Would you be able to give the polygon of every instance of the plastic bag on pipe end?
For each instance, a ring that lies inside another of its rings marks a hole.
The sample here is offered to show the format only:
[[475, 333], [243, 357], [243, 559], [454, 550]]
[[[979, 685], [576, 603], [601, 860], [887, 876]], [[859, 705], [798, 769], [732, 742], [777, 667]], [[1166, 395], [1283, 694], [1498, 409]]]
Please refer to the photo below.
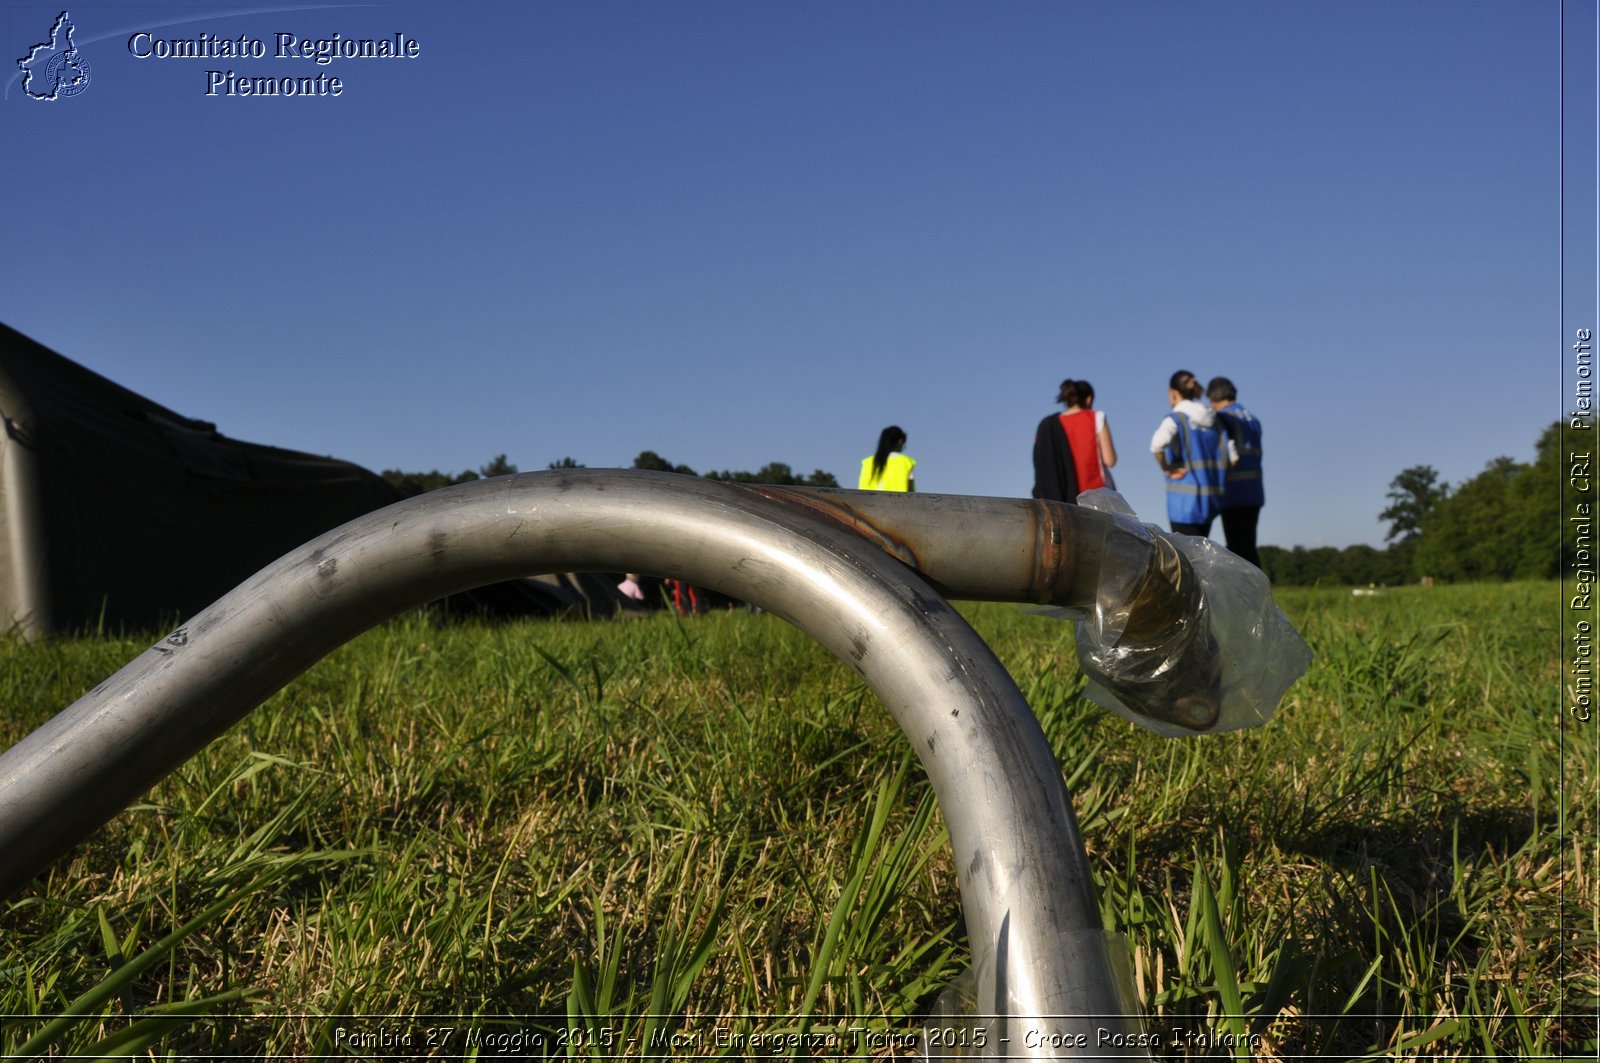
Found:
[[[1116, 518], [1102, 545], [1101, 582], [1094, 610], [1077, 625], [1079, 663], [1092, 678], [1086, 693], [1092, 701], [1146, 728], [1169, 737], [1230, 731], [1263, 724], [1271, 717], [1285, 692], [1309, 667], [1311, 652], [1271, 597], [1270, 585], [1262, 571], [1205, 538], [1171, 534], [1138, 522], [1137, 516], [1116, 491], [1096, 490], [1080, 495], [1079, 504]], [[1181, 610], [1183, 615], [1152, 641], [1125, 638], [1131, 610], [1152, 550], [1160, 551], [1162, 539], [1186, 557], [1198, 578], [1200, 593]], [[1176, 704], [1159, 700], [1185, 679], [1215, 688], [1216, 704], [1206, 703], [1202, 717], [1193, 719], [1181, 697]], [[1196, 669], [1211, 673], [1195, 677]]]

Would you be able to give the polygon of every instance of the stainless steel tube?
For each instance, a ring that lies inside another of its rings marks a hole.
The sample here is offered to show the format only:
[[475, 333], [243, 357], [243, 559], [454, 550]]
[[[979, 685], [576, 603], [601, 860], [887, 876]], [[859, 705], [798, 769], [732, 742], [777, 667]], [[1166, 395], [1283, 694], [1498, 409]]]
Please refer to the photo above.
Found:
[[1050, 501], [770, 487], [755, 488], [778, 504], [797, 508], [869, 540], [918, 572], [946, 597], [1045, 604], [1067, 607], [1083, 615], [1117, 612], [1121, 623], [1111, 642], [1095, 642], [1095, 654], [1079, 654], [1079, 668], [1134, 712], [1182, 731], [1203, 732], [1216, 725], [1221, 708], [1220, 655], [1209, 625], [1201, 620], [1204, 596], [1200, 579], [1173, 540], [1106, 513]]
[[[840, 516], [841, 494], [753, 489], [671, 474], [578, 470], [497, 478], [435, 492], [354, 520], [285, 556], [197, 615], [0, 757], [0, 895], [9, 895], [265, 699], [339, 644], [399, 611], [468, 587], [536, 573], [588, 570], [636, 571], [681, 578], [757, 604], [809, 633], [864, 677], [913, 743], [935, 790], [951, 836], [976, 970], [989, 972], [980, 990], [979, 1008], [1032, 1024], [1048, 1047], [1112, 1024], [1124, 1007], [1113, 965], [1099, 941], [1100, 919], [1081, 838], [1057, 767], [1032, 711], [991, 651], [935, 589]], [[1067, 601], [1083, 593], [1064, 518], [1048, 504], [1014, 500], [863, 496], [849, 500], [890, 524], [952, 527], [923, 541], [926, 558], [911, 558], [934, 582], [972, 597]], [[1055, 569], [1040, 597], [1040, 556]], [[1003, 1051], [1028, 1055], [1019, 1030]]]

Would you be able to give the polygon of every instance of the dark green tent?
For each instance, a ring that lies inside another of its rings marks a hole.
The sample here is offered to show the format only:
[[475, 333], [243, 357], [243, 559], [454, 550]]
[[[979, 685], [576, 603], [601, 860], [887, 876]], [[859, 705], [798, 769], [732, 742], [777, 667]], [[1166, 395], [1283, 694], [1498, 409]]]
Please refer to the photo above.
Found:
[[[183, 416], [110, 381], [6, 326], [0, 324], [0, 410], [5, 422], [0, 444], [0, 623], [29, 637], [97, 629], [154, 630], [192, 615], [276, 558], [339, 524], [398, 500], [400, 494], [380, 477], [350, 462], [227, 438], [210, 423]], [[507, 614], [549, 613], [572, 607], [608, 612], [616, 603], [589, 601], [559, 582], [516, 581], [452, 600], [452, 608]], [[605, 599], [603, 579], [582, 583]]]

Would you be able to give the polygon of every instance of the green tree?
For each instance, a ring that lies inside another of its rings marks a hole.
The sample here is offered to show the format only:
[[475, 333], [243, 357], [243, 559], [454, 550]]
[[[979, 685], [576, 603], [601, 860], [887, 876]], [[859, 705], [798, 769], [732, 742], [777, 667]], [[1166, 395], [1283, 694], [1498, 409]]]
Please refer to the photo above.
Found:
[[1292, 586], [1300, 585], [1294, 568], [1292, 550], [1262, 543], [1258, 549], [1263, 571], [1271, 582], [1277, 585]]
[[1572, 544], [1563, 533], [1561, 513], [1561, 485], [1567, 474], [1562, 422], [1557, 421], [1548, 426], [1536, 443], [1535, 462], [1521, 470], [1512, 486], [1515, 520], [1519, 530], [1518, 539], [1521, 548], [1513, 570], [1514, 579], [1553, 579], [1575, 559], [1563, 556], [1564, 547], [1569, 550]]
[[[500, 453], [476, 471], [465, 470], [456, 475], [435, 470], [425, 473], [384, 470], [382, 477], [407, 497], [455, 484], [484, 478], [515, 474], [520, 470]], [[839, 483], [832, 474], [820, 469], [806, 475], [796, 475], [788, 464], [772, 461], [756, 472], [726, 471], [706, 473], [707, 478], [731, 482], [796, 486], [837, 487]], [[645, 450], [633, 460], [632, 469], [670, 472], [694, 476], [695, 470], [685, 465], [672, 463], [653, 450]], [[567, 456], [547, 465], [550, 470], [582, 469], [587, 466]]]
[[1385, 584], [1391, 581], [1390, 562], [1387, 553], [1365, 544], [1356, 544], [1345, 548], [1341, 553], [1339, 569], [1342, 581], [1348, 584], [1363, 586], [1373, 584]]
[[1483, 472], [1459, 486], [1450, 496], [1442, 500], [1424, 519], [1417, 543], [1414, 562], [1418, 573], [1453, 580], [1496, 580], [1510, 578], [1521, 552], [1511, 487], [1522, 467], [1507, 456], [1492, 460]]
[[1278, 547], [1264, 546], [1259, 549], [1263, 564], [1263, 570], [1274, 584], [1289, 586], [1309, 586], [1344, 583], [1338, 572], [1339, 551], [1330, 547], [1319, 547], [1311, 549], [1299, 545], [1287, 550]]
[[1494, 458], [1485, 470], [1457, 488], [1426, 515], [1416, 546], [1416, 567], [1421, 574], [1453, 580], [1509, 580], [1522, 550], [1515, 537], [1515, 510], [1513, 484], [1522, 467], [1509, 458]]
[[788, 464], [772, 461], [756, 472], [732, 471], [708, 472], [706, 478], [728, 482], [790, 486], [839, 487], [838, 481], [831, 473], [819, 469], [806, 476], [796, 476]]
[[1438, 472], [1429, 465], [1408, 467], [1392, 480], [1387, 496], [1391, 503], [1380, 515], [1380, 520], [1389, 522], [1390, 526], [1385, 538], [1386, 542], [1411, 540], [1418, 536], [1427, 517], [1438, 504], [1449, 495], [1449, 484], [1438, 482]]
[[[387, 469], [380, 474], [381, 478], [398, 490], [402, 497], [407, 498], [455, 484], [474, 481], [480, 478], [480, 474], [469, 469], [456, 474], [445, 473], [436, 469], [425, 472], [408, 472], [396, 469]], [[504, 462], [504, 454], [495, 460]], [[485, 469], [492, 467], [496, 463], [492, 462]], [[509, 471], [516, 472], [514, 465]]]
[[1409, 576], [1429, 574], [1418, 571], [1415, 555], [1423, 524], [1439, 504], [1449, 496], [1450, 486], [1438, 480], [1438, 473], [1432, 466], [1423, 465], [1406, 468], [1391, 482], [1387, 496], [1391, 504], [1381, 512], [1379, 519], [1390, 524], [1385, 540], [1390, 545], [1389, 550], [1397, 566]]
[[1260, 547], [1263, 570], [1274, 585], [1289, 586], [1397, 585], [1409, 580], [1409, 570], [1395, 547], [1381, 550], [1365, 544], [1356, 544], [1339, 550], [1331, 547], [1307, 548], [1300, 546], [1289, 549], [1266, 545]]
[[[796, 475], [788, 464], [773, 461], [754, 472], [739, 470], [710, 471], [703, 475], [708, 479], [726, 482], [791, 486], [836, 487], [840, 485], [831, 473], [818, 469], [805, 476]], [[672, 472], [687, 475], [697, 475], [694, 469], [682, 464], [674, 464], [653, 450], [642, 451], [634, 460], [632, 467], [638, 470]]]
[[506, 454], [499, 454], [477, 470], [465, 470], [454, 474], [442, 472], [436, 469], [425, 472], [408, 472], [396, 469], [385, 470], [380, 474], [382, 478], [401, 493], [402, 497], [410, 497], [456, 484], [475, 481], [481, 478], [514, 474], [518, 472], [517, 466], [508, 462]]
[[1441, 501], [1423, 519], [1415, 550], [1416, 572], [1454, 580], [1502, 580], [1518, 578], [1554, 578], [1563, 564], [1562, 523], [1559, 510], [1560, 487], [1563, 474], [1561, 424], [1557, 422], [1544, 430], [1536, 444], [1536, 458], [1532, 464], [1521, 464], [1508, 457], [1499, 457]]
[[515, 474], [519, 471], [516, 465], [509, 463], [504, 453], [495, 456], [488, 464], [480, 467], [479, 473], [484, 478]]
[[652, 450], [647, 450], [640, 453], [634, 460], [632, 467], [637, 470], [669, 472], [692, 476], [698, 474], [691, 468], [683, 464], [674, 465]]
[[1560, 485], [1567, 474], [1562, 422], [1553, 423], [1540, 433], [1533, 464], [1521, 464], [1508, 457], [1495, 458], [1480, 474], [1453, 489], [1439, 480], [1437, 471], [1426, 464], [1407, 468], [1392, 481], [1387, 495], [1390, 504], [1379, 517], [1390, 524], [1385, 550], [1359, 544], [1334, 552], [1262, 545], [1262, 567], [1274, 584], [1286, 586], [1328, 584], [1399, 584], [1421, 575], [1456, 580], [1554, 579], [1572, 558], [1563, 556], [1563, 528], [1560, 512]]

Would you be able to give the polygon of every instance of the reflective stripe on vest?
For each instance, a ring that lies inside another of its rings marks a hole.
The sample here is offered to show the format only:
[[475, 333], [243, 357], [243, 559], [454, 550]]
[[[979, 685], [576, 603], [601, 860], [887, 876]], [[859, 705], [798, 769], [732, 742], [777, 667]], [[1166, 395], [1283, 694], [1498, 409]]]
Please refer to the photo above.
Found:
[[1168, 518], [1170, 523], [1202, 524], [1214, 518], [1220, 510], [1226, 462], [1221, 432], [1216, 427], [1204, 428], [1192, 425], [1187, 417], [1175, 412], [1169, 415], [1178, 428], [1178, 436], [1171, 450], [1186, 469], [1182, 479], [1166, 481]]
[[1264, 490], [1262, 480], [1262, 432], [1259, 420], [1240, 404], [1233, 403], [1218, 412], [1219, 416], [1235, 444], [1239, 458], [1238, 463], [1227, 470], [1222, 504], [1224, 509], [1258, 507], [1264, 505]]

